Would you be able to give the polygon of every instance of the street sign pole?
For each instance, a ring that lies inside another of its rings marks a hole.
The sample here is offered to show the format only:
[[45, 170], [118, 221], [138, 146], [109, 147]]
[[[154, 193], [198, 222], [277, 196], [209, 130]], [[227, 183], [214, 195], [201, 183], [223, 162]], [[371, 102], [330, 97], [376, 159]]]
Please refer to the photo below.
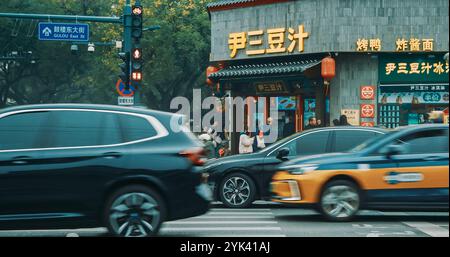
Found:
[[[122, 51], [126, 53], [130, 53], [132, 48], [132, 9], [131, 2], [130, 0], [126, 0], [126, 1], [123, 12], [123, 25], [124, 29], [123, 34], [123, 38], [124, 42]], [[131, 71], [131, 66], [132, 64], [130, 60], [128, 70]], [[135, 87], [135, 95], [137, 94], [137, 90]], [[130, 72], [126, 75], [130, 76]], [[136, 101], [134, 101], [135, 105]]]
[[[48, 21], [54, 20], [69, 21], [73, 21], [77, 22], [81, 21], [92, 22], [98, 22], [118, 24], [122, 24], [123, 28], [123, 39], [122, 52], [130, 53], [134, 46], [132, 34], [132, 9], [131, 0], [126, 0], [125, 6], [123, 10], [123, 15], [120, 17], [90, 16], [66, 15], [38, 14], [14, 13], [0, 13], [0, 18], [3, 17], [9, 18], [24, 19], [47, 20]], [[131, 80], [135, 91], [134, 98], [134, 105], [140, 105], [140, 94], [138, 89], [141, 84], [140, 82]], [[150, 31], [155, 30], [161, 28], [158, 26], [151, 26], [153, 27], [146, 28], [142, 31]], [[136, 0], [134, 5], [141, 6], [140, 0]], [[72, 40], [65, 40], [68, 41], [83, 41], [85, 40], [76, 40], [75, 38]], [[132, 62], [130, 62], [129, 70], [131, 71]], [[135, 42], [139, 46], [139, 42]]]

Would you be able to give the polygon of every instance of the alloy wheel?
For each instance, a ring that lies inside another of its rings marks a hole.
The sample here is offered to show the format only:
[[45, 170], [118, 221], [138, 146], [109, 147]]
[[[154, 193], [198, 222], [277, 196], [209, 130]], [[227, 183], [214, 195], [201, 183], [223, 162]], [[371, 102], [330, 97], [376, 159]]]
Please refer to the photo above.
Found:
[[109, 220], [113, 231], [118, 235], [128, 237], [141, 237], [153, 235], [161, 219], [161, 212], [157, 201], [151, 196], [145, 193], [137, 192], [131, 192], [133, 193], [128, 193], [118, 196], [113, 202], [110, 209]]
[[322, 209], [325, 213], [331, 217], [338, 219], [345, 219], [351, 217], [359, 210], [360, 200], [359, 195], [355, 188], [347, 185], [336, 185], [327, 188], [323, 194], [321, 203]]
[[247, 202], [250, 196], [251, 192], [250, 186], [248, 182], [243, 178], [235, 176], [233, 176], [225, 181], [222, 191], [223, 197], [225, 201], [232, 205], [237, 206], [241, 205]]

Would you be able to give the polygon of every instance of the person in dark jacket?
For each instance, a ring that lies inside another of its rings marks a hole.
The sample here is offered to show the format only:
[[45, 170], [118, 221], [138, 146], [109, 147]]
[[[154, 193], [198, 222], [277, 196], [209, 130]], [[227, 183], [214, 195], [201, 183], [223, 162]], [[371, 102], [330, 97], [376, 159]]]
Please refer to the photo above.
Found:
[[335, 119], [332, 121], [334, 126], [340, 126], [339, 120], [337, 119]]
[[317, 125], [317, 121], [315, 117], [310, 117], [308, 120], [308, 124], [305, 128], [305, 130], [316, 128], [318, 127]]
[[348, 123], [348, 120], [346, 115], [341, 115], [339, 121], [340, 126], [350, 126], [352, 125]]

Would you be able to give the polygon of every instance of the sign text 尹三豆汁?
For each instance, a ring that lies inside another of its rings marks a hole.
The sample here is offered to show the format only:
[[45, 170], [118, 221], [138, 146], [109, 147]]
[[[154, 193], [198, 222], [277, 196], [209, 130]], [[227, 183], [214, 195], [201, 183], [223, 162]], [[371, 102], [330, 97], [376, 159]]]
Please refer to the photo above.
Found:
[[261, 55], [268, 54], [291, 53], [296, 50], [299, 52], [303, 52], [305, 39], [309, 38], [309, 33], [305, 31], [304, 25], [299, 25], [297, 29], [291, 28], [274, 28], [265, 30], [257, 30], [245, 32], [230, 33], [228, 39], [228, 44], [231, 58], [235, 58], [240, 50], [245, 51], [247, 56]]

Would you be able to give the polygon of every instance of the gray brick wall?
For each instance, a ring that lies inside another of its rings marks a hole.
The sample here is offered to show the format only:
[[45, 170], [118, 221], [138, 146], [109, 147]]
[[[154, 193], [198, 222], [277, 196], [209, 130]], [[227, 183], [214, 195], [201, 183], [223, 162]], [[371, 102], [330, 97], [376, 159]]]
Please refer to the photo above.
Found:
[[[434, 51], [448, 51], [449, 19], [449, 0], [299, 0], [297, 1], [287, 2], [221, 11], [211, 13], [212, 52], [211, 61], [230, 60], [228, 45], [228, 37], [229, 33], [281, 27], [289, 27], [296, 28], [301, 24], [305, 24], [305, 30], [311, 34], [305, 42], [305, 53], [328, 52], [352, 52], [356, 50], [356, 42], [358, 38], [380, 38], [383, 42], [382, 51], [394, 51], [396, 38], [434, 38]], [[250, 57], [240, 50], [235, 59], [266, 57], [276, 55], [267, 55]], [[296, 51], [292, 54], [301, 54]]]
[[[335, 57], [336, 63], [336, 77], [331, 81], [330, 90], [330, 120], [338, 119], [341, 113], [341, 109], [360, 109], [360, 104], [364, 103], [369, 104], [376, 104], [376, 99], [371, 101], [369, 100], [360, 100], [360, 86], [367, 85], [378, 85], [378, 61], [377, 57], [371, 57], [366, 54], [343, 53]], [[376, 122], [376, 118], [372, 120]]]

